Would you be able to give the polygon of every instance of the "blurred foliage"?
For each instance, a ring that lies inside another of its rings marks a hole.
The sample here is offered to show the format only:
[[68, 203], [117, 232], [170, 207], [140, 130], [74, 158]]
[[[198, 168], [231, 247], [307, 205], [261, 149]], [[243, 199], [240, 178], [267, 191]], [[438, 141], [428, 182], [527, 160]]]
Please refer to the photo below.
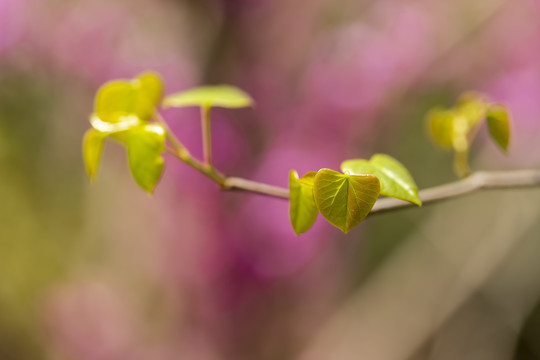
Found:
[[3, 279], [0, 284], [0, 358], [8, 360], [26, 358], [37, 359], [44, 358], [44, 349], [40, 346], [39, 323], [35, 321], [41, 317], [44, 295], [48, 288], [63, 275], [73, 260], [70, 256], [82, 224], [83, 205], [81, 176], [77, 169], [62, 160], [63, 147], [51, 144], [56, 139], [52, 116], [57, 100], [56, 95], [38, 77], [16, 72], [6, 72], [0, 78], [0, 133], [1, 138], [0, 161], [0, 203], [0, 273]]
[[480, 94], [468, 92], [462, 95], [457, 105], [450, 109], [435, 108], [427, 114], [427, 119], [432, 137], [439, 146], [453, 149], [455, 153], [454, 164], [454, 168], [458, 176], [463, 177], [469, 175], [471, 171], [468, 164], [468, 155], [471, 144], [477, 133], [479, 128], [483, 122], [487, 122], [491, 136], [496, 143], [500, 146], [503, 151], [507, 151], [510, 138], [511, 119], [508, 111], [503, 105], [491, 103], [486, 97]]

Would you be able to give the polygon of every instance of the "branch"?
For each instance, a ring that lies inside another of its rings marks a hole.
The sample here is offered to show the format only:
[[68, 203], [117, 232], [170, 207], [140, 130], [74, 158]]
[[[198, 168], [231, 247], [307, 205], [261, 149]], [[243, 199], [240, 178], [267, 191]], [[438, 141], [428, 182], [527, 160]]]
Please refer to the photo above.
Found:
[[[514, 170], [510, 171], [495, 171], [491, 172], [485, 171], [476, 172], [464, 179], [443, 185], [422, 190], [418, 193], [423, 205], [427, 205], [463, 196], [482, 190], [491, 190], [512, 189], [524, 187], [531, 187], [540, 186], [540, 170]], [[251, 192], [273, 197], [286, 199], [290, 198], [288, 189], [269, 185], [249, 180], [233, 177], [225, 179], [223, 190], [231, 190]], [[417, 206], [412, 203], [393, 198], [383, 198], [378, 200], [371, 211], [370, 215]]]
[[212, 154], [212, 144], [211, 127], [210, 110], [210, 106], [201, 106], [201, 124], [203, 145], [203, 149], [204, 163], [209, 167], [213, 167]]
[[[490, 172], [486, 171], [476, 172], [465, 179], [443, 185], [422, 190], [419, 195], [423, 205], [426, 205], [463, 196], [481, 190], [493, 190], [540, 186], [540, 170], [514, 170], [510, 171], [496, 171]], [[381, 213], [416, 206], [415, 204], [392, 198], [385, 198], [377, 201], [370, 214]]]
[[289, 190], [285, 188], [270, 185], [236, 177], [230, 177], [225, 179], [224, 185], [222, 188], [223, 190], [234, 191], [244, 191], [256, 193], [267, 196], [285, 199], [289, 199]]
[[[423, 205], [427, 205], [462, 196], [481, 190], [510, 189], [516, 188], [540, 186], [540, 170], [513, 170], [509, 171], [481, 171], [473, 173], [464, 179], [443, 185], [426, 189], [419, 191], [419, 196]], [[174, 135], [161, 116], [156, 115], [155, 119], [165, 127], [168, 141], [173, 148], [166, 148], [167, 152], [179, 159], [204, 175], [220, 186], [223, 191], [243, 191], [283, 199], [289, 199], [289, 189], [237, 177], [227, 177], [215, 169], [211, 162], [210, 125], [204, 120], [209, 118], [208, 113], [203, 111], [203, 133], [206, 133], [205, 150], [205, 163], [194, 158], [180, 141]], [[370, 215], [417, 206], [415, 204], [394, 198], [382, 198], [377, 201], [371, 211]]]

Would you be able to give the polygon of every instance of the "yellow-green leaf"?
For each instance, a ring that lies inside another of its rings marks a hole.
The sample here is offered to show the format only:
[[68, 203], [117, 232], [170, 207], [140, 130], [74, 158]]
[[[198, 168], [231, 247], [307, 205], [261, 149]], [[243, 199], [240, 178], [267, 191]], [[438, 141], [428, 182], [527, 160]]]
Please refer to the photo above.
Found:
[[369, 214], [379, 195], [380, 191], [380, 183], [376, 176], [372, 175], [358, 175], [342, 174], [333, 170], [327, 169], [321, 169], [315, 177], [313, 190], [316, 204], [321, 214], [333, 225], [337, 227], [346, 233], [357, 225]]
[[496, 143], [505, 151], [507, 152], [511, 134], [511, 119], [509, 114], [506, 108], [500, 105], [493, 105], [488, 108], [487, 114], [487, 118], [489, 130], [491, 136]]
[[295, 170], [291, 170], [289, 176], [290, 202], [290, 215], [291, 223], [296, 234], [298, 235], [307, 232], [312, 227], [316, 220], [318, 213], [313, 194], [313, 184], [316, 173], [314, 172], [307, 172], [302, 178], [298, 178], [298, 174]]
[[208, 86], [200, 87], [170, 95], [165, 98], [163, 103], [164, 107], [181, 107], [190, 106], [213, 107], [236, 108], [248, 107], [253, 105], [254, 101], [247, 93], [233, 86], [222, 85], [218, 86]]
[[147, 121], [153, 114], [154, 110], [158, 104], [163, 92], [163, 83], [160, 77], [156, 73], [150, 72], [146, 72], [131, 80], [116, 80], [105, 83], [97, 92], [95, 100], [94, 112], [98, 118], [107, 123], [116, 123], [122, 121], [122, 118], [128, 116], [135, 116], [143, 121]]
[[100, 87], [96, 95], [94, 109], [96, 116], [104, 122], [109, 123], [114, 123], [119, 122], [121, 117], [134, 114], [134, 104], [136, 96], [134, 86], [129, 81], [115, 80], [106, 83]]
[[468, 92], [461, 96], [460, 100], [455, 107], [448, 109], [443, 109], [437, 108], [429, 112], [427, 116], [432, 137], [441, 146], [447, 148], [454, 148], [454, 150], [462, 152], [468, 149], [478, 128], [485, 119], [487, 104], [486, 100], [479, 94], [472, 92]]
[[147, 71], [137, 76], [132, 82], [136, 89], [140, 89], [140, 93], [150, 100], [154, 107], [160, 100], [164, 90], [164, 86], [163, 81], [161, 77], [158, 73], [151, 71]]
[[418, 195], [418, 189], [416, 183], [407, 169], [397, 160], [389, 155], [381, 154], [375, 154], [369, 161], [362, 159], [358, 159], [346, 160], [341, 164], [341, 168], [344, 173], [348, 173], [356, 175], [369, 174], [377, 176], [381, 185], [380, 193], [385, 196], [393, 197], [414, 203], [421, 206], [421, 201]]
[[485, 118], [486, 114], [487, 104], [486, 99], [481, 94], [473, 92], [466, 92], [461, 96], [459, 101], [455, 108], [456, 117], [461, 117], [465, 119], [466, 125], [466, 131], [467, 135], [475, 126], [480, 124]]
[[163, 82], [159, 74], [149, 71], [141, 74], [131, 81], [131, 83], [134, 87], [136, 91], [135, 112], [139, 117], [145, 120], [151, 117], [163, 94], [164, 88]]
[[429, 126], [430, 133], [432, 137], [437, 143], [443, 147], [448, 148], [452, 148], [453, 144], [454, 124], [454, 115], [453, 111], [437, 108], [430, 111], [427, 116], [427, 119]]
[[160, 125], [154, 124], [149, 124], [129, 129], [127, 141], [127, 149], [129, 165], [132, 175], [139, 186], [147, 192], [152, 193], [155, 186], [159, 179], [163, 169], [164, 164], [164, 160], [162, 156], [165, 146], [165, 131]]
[[86, 171], [91, 181], [94, 181], [97, 177], [101, 156], [103, 150], [103, 146], [104, 140], [107, 134], [94, 129], [90, 129], [86, 131], [83, 140], [83, 157], [85, 165]]

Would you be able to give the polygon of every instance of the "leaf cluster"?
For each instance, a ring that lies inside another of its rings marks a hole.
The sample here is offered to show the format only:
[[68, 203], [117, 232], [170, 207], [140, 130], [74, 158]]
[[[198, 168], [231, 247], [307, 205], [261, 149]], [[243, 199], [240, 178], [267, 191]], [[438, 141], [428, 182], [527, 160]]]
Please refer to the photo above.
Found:
[[421, 202], [418, 193], [417, 186], [407, 169], [398, 161], [389, 155], [381, 154], [375, 154], [370, 160], [354, 159], [344, 161], [341, 165], [342, 173], [329, 169], [322, 169], [317, 172], [309, 172], [300, 178], [295, 170], [291, 170], [289, 178], [290, 198], [290, 215], [291, 223], [296, 234], [306, 233], [313, 225], [319, 213], [330, 223], [346, 233], [359, 224], [369, 213], [380, 195], [392, 197], [411, 202], [420, 206]]
[[[239, 89], [229, 86], [209, 86], [196, 88], [166, 96], [160, 104], [164, 91], [164, 84], [159, 74], [152, 72], [145, 72], [130, 80], [116, 80], [105, 83], [96, 93], [94, 104], [94, 111], [90, 117], [91, 128], [85, 133], [83, 141], [83, 155], [87, 173], [91, 180], [95, 180], [97, 176], [105, 139], [110, 138], [126, 147], [129, 167], [134, 179], [140, 187], [148, 193], [152, 193], [163, 172], [164, 160], [162, 155], [166, 148], [166, 138], [169, 134], [165, 124], [159, 121], [158, 108], [166, 107], [199, 106], [206, 109], [215, 106], [233, 108], [249, 106], [253, 103], [252, 99], [245, 93]], [[190, 155], [186, 152], [185, 156], [190, 159]]]
[[471, 145], [479, 129], [483, 123], [487, 123], [491, 137], [504, 152], [508, 150], [511, 134], [511, 118], [507, 109], [503, 106], [492, 102], [484, 96], [477, 93], [469, 92], [462, 95], [455, 106], [450, 108], [434, 108], [427, 115], [427, 121], [432, 139], [443, 148], [451, 149], [455, 152], [454, 166], [456, 173], [461, 177], [469, 175], [470, 171], [468, 164], [468, 153]]

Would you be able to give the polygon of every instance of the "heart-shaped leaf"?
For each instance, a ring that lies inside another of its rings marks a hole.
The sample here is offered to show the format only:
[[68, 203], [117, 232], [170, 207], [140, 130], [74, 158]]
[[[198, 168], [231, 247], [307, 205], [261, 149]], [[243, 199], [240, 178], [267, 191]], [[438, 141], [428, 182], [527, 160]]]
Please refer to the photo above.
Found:
[[129, 130], [127, 141], [127, 149], [129, 166], [132, 174], [135, 180], [139, 186], [149, 193], [152, 193], [155, 186], [159, 179], [163, 169], [164, 164], [164, 160], [161, 154], [165, 148], [165, 130], [160, 125], [154, 124], [147, 124], [147, 125], [136, 127]]
[[114, 123], [121, 122], [123, 117], [130, 116], [136, 116], [142, 121], [146, 121], [152, 116], [162, 94], [163, 90], [163, 84], [161, 79], [158, 74], [151, 72], [146, 72], [131, 80], [116, 80], [108, 82], [101, 87], [96, 94], [94, 110], [96, 116], [104, 122], [109, 123]]
[[131, 81], [132, 84], [138, 92], [139, 101], [144, 100], [145, 104], [143, 104], [139, 113], [143, 111], [149, 111], [150, 115], [153, 110], [158, 104], [163, 94], [164, 90], [164, 86], [163, 81], [160, 75], [155, 72], [151, 71], [147, 71], [139, 75]]
[[219, 85], [221, 86], [205, 86], [186, 91], [173, 94], [166, 97], [163, 103], [164, 107], [181, 107], [190, 106], [213, 107], [236, 108], [248, 107], [253, 105], [254, 101], [247, 93], [233, 86]]
[[291, 223], [296, 234], [298, 235], [307, 232], [313, 225], [316, 220], [318, 213], [317, 207], [315, 203], [313, 192], [313, 184], [316, 173], [314, 172], [309, 172], [300, 178], [295, 170], [291, 170], [289, 177], [290, 201], [290, 215]]
[[94, 129], [90, 129], [86, 131], [83, 140], [83, 157], [87, 173], [91, 181], [94, 181], [97, 177], [100, 162], [102, 153], [104, 140], [107, 134]]
[[372, 175], [358, 175], [342, 174], [330, 169], [321, 169], [315, 177], [313, 190], [316, 204], [321, 214], [333, 225], [337, 227], [346, 233], [357, 225], [369, 214], [379, 195], [380, 191], [380, 183], [376, 176]]
[[120, 117], [134, 114], [135, 89], [129, 81], [115, 80], [106, 83], [102, 86], [101, 86], [96, 95], [94, 107], [95, 115], [104, 122], [109, 123], [114, 123], [119, 122]]
[[375, 154], [369, 161], [362, 159], [358, 159], [346, 160], [341, 164], [341, 168], [344, 173], [348, 172], [355, 175], [370, 174], [377, 176], [381, 184], [381, 188], [380, 192], [382, 195], [396, 198], [411, 202], [421, 206], [421, 201], [418, 195], [417, 185], [407, 169], [398, 161], [393, 157], [383, 154]]
[[487, 114], [487, 120], [490, 134], [494, 141], [505, 151], [507, 151], [510, 139], [511, 129], [511, 123], [510, 116], [506, 108], [500, 105], [493, 105], [488, 108]]

